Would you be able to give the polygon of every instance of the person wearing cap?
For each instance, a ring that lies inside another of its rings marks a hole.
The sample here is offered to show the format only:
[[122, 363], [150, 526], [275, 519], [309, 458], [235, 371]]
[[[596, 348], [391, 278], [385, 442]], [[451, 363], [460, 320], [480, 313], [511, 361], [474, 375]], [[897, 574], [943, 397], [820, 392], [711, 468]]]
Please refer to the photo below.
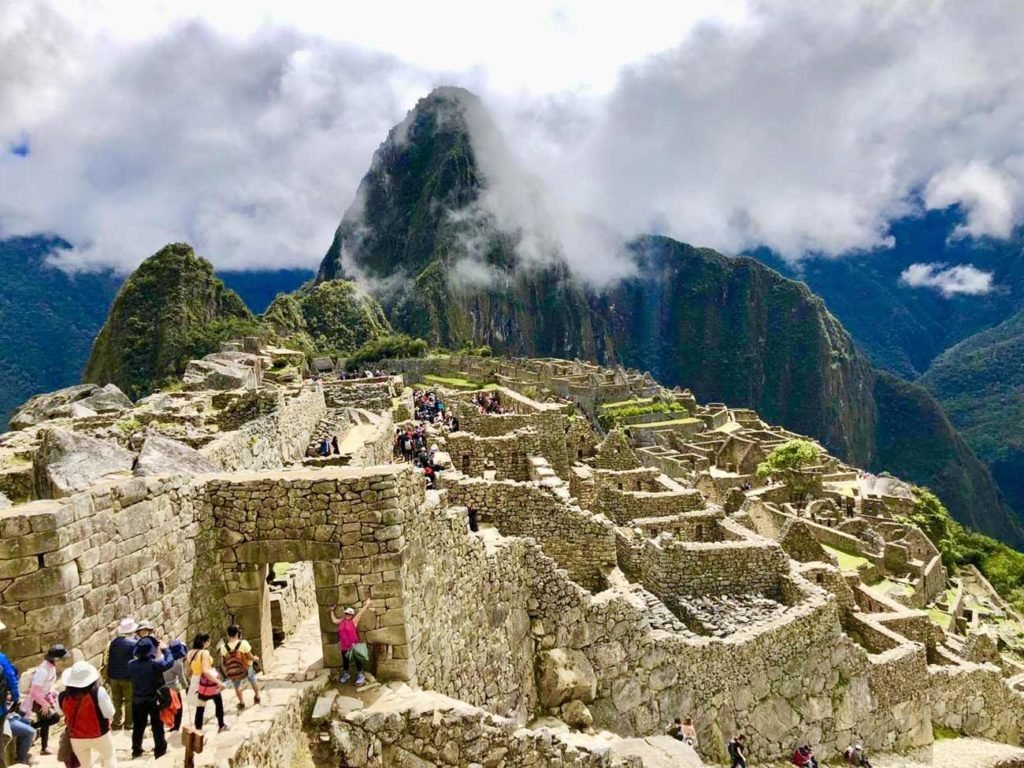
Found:
[[173, 660], [167, 648], [150, 636], [139, 638], [135, 647], [133, 660], [129, 663], [129, 671], [132, 682], [132, 758], [143, 755], [142, 744], [148, 724], [152, 729], [154, 741], [154, 756], [157, 760], [167, 752], [167, 744], [163, 725], [157, 700], [157, 691], [163, 684], [163, 674], [173, 666]]
[[187, 689], [188, 683], [185, 673], [184, 660], [188, 651], [186, 646], [181, 640], [174, 640], [167, 646], [173, 660], [172, 666], [163, 674], [164, 685], [171, 691], [171, 705], [161, 712], [161, 718], [168, 731], [174, 732], [180, 729], [184, 713], [184, 704], [182, 692]]
[[22, 706], [22, 713], [27, 720], [33, 712], [37, 712], [37, 719], [34, 726], [39, 734], [42, 755], [50, 754], [48, 747], [49, 731], [51, 726], [56, 724], [60, 719], [55, 688], [57, 680], [57, 662], [67, 657], [67, 649], [62, 645], [52, 645], [43, 660], [31, 673], [29, 689], [23, 697]]
[[358, 626], [363, 616], [373, 602], [368, 597], [358, 613], [351, 607], [346, 608], [342, 619], [336, 616], [337, 605], [333, 606], [330, 613], [331, 619], [338, 629], [339, 644], [342, 657], [343, 671], [340, 677], [340, 682], [345, 683], [350, 679], [349, 668], [350, 660], [354, 662], [357, 673], [355, 682], [357, 686], [364, 684], [365, 680], [362, 660], [352, 653], [352, 649], [359, 643]]
[[[29, 750], [35, 735], [35, 729], [16, 711], [20, 700], [19, 677], [16, 669], [4, 653], [0, 652], [0, 694], [6, 691], [6, 695], [0, 695], [0, 725], [6, 722], [16, 746], [16, 759], [19, 764], [30, 764]], [[6, 629], [5, 625], [0, 621], [0, 631]]]
[[66, 670], [61, 677], [65, 690], [58, 696], [58, 703], [63, 713], [73, 752], [82, 766], [92, 766], [95, 751], [105, 768], [117, 768], [117, 762], [110, 730], [115, 708], [108, 692], [99, 682], [100, 674], [96, 667], [85, 661], [79, 661]]
[[127, 617], [118, 624], [117, 635], [108, 647], [106, 667], [108, 683], [115, 709], [111, 726], [114, 730], [122, 728], [131, 729], [133, 725], [132, 708], [132, 685], [129, 664], [133, 657], [137, 639], [135, 634], [138, 626], [133, 618]]
[[217, 649], [222, 659], [221, 668], [224, 672], [228, 682], [233, 688], [236, 694], [238, 710], [243, 710], [245, 706], [242, 690], [243, 685], [247, 680], [254, 691], [254, 705], [258, 705], [261, 701], [255, 663], [259, 661], [259, 657], [254, 654], [251, 644], [243, 638], [240, 626], [232, 624], [227, 629], [228, 640], [219, 642]]

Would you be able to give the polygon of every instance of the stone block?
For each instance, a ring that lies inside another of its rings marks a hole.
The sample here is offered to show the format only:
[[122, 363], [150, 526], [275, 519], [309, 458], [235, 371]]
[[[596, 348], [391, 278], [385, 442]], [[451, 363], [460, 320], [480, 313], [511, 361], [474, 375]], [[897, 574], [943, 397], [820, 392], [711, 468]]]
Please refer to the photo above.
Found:
[[379, 643], [389, 645], [404, 645], [408, 643], [406, 631], [404, 625], [395, 625], [372, 630], [366, 633], [365, 637], [367, 643]]
[[0, 560], [0, 580], [7, 579], [11, 579], [29, 574], [39, 570], [39, 559], [35, 556], [30, 556], [13, 559]]
[[65, 594], [79, 585], [80, 579], [77, 566], [73, 561], [60, 566], [51, 568], [45, 568], [17, 579], [4, 591], [3, 596], [5, 602], [16, 602], [33, 600], [45, 597]]
[[538, 692], [541, 703], [547, 707], [557, 707], [570, 700], [577, 699], [587, 703], [593, 701], [596, 694], [597, 679], [591, 664], [582, 652], [574, 649], [559, 649], [541, 652], [537, 658], [538, 674]]
[[413, 663], [411, 659], [399, 659], [393, 658], [380, 661], [377, 666], [376, 677], [383, 681], [393, 680], [408, 681], [412, 679]]

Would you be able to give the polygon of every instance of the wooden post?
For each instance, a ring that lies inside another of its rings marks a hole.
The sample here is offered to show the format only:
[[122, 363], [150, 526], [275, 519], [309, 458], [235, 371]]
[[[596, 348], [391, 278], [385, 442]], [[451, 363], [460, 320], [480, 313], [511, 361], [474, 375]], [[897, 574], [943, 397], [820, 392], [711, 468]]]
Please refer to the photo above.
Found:
[[182, 739], [185, 751], [184, 764], [185, 768], [194, 768], [194, 755], [199, 754], [203, 751], [204, 739], [202, 732], [197, 732], [185, 725], [182, 729]]

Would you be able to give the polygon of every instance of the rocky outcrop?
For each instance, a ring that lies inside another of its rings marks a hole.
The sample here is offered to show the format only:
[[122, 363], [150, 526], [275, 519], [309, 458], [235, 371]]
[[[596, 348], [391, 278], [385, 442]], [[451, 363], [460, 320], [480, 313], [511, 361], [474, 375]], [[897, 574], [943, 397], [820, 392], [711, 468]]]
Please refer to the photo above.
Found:
[[226, 390], [255, 387], [257, 383], [257, 375], [252, 365], [246, 365], [244, 361], [233, 359], [218, 355], [210, 355], [203, 359], [190, 361], [182, 377], [183, 387], [187, 390]]
[[44, 430], [40, 446], [33, 459], [33, 474], [36, 498], [62, 498], [84, 490], [104, 476], [132, 470], [135, 455], [114, 443], [69, 430], [56, 428]]
[[11, 420], [11, 428], [15, 430], [25, 429], [56, 418], [79, 417], [119, 411], [133, 407], [132, 401], [116, 386], [112, 384], [102, 387], [92, 384], [83, 384], [69, 387], [34, 397], [19, 409]]
[[200, 474], [214, 472], [218, 469], [196, 450], [184, 444], [151, 431], [146, 436], [133, 471], [136, 476], [149, 476], [179, 474]]

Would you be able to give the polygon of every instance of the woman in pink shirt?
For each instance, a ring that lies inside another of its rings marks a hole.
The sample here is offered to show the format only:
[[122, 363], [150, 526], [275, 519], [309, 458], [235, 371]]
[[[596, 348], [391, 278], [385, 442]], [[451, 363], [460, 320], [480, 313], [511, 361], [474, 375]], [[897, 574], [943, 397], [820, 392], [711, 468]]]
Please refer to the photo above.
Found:
[[354, 663], [357, 673], [355, 682], [356, 686], [363, 685], [365, 681], [362, 658], [352, 651], [359, 642], [358, 626], [363, 616], [372, 603], [368, 597], [358, 613], [352, 608], [346, 608], [341, 619], [336, 616], [337, 604], [331, 608], [331, 620], [337, 626], [339, 641], [343, 664], [343, 671], [339, 681], [344, 684], [350, 679], [349, 666], [351, 659]]
[[32, 671], [30, 686], [21, 704], [23, 714], [27, 719], [33, 711], [37, 713], [36, 728], [40, 736], [41, 754], [49, 756], [48, 741], [50, 727], [60, 721], [60, 715], [55, 688], [57, 677], [57, 663], [67, 656], [66, 648], [62, 645], [54, 645], [48, 651], [42, 663]]

